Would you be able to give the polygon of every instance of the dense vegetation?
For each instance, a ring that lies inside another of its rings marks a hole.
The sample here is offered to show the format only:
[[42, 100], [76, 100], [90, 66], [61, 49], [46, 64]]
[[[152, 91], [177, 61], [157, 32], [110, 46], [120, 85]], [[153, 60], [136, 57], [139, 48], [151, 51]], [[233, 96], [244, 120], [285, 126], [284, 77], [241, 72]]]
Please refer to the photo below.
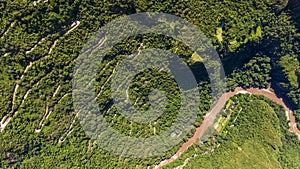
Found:
[[[236, 86], [249, 87], [268, 87], [270, 83], [277, 94], [285, 98], [290, 106], [295, 110], [298, 121], [300, 121], [300, 113], [299, 106], [300, 102], [299, 75], [299, 29], [295, 21], [299, 18], [296, 14], [298, 6], [286, 7], [287, 1], [240, 1], [236, 2], [226, 1], [141, 1], [81, 1], [77, 0], [67, 1], [42, 1], [0, 1], [0, 56], [0, 111], [0, 119], [12, 118], [4, 130], [0, 135], [0, 167], [16, 167], [31, 168], [35, 166], [56, 168], [81, 167], [122, 168], [143, 168], [154, 165], [173, 154], [180, 145], [167, 152], [163, 156], [144, 160], [126, 158], [111, 154], [90, 141], [76, 119], [72, 102], [72, 75], [75, 62], [84, 43], [102, 26], [119, 16], [141, 12], [164, 12], [179, 16], [198, 26], [211, 40], [219, 53], [224, 65], [228, 81], [228, 90], [233, 90]], [[134, 53], [143, 43], [143, 48], [158, 48], [171, 51], [179, 56], [189, 64], [199, 83], [201, 99], [199, 114], [195, 126], [199, 126], [204, 115], [207, 111], [211, 102], [209, 94], [210, 88], [203, 64], [196, 59], [194, 53], [185, 45], [173, 39], [157, 35], [142, 35], [127, 39], [116, 46], [107, 56], [107, 60], [100, 64], [99, 70], [106, 69], [98, 74], [96, 91], [100, 91], [103, 85], [102, 95], [98, 98], [99, 106], [110, 105], [109, 79], [106, 83], [116, 64], [124, 56]], [[142, 125], [130, 122], [120, 115], [116, 116], [114, 109], [106, 112], [106, 118], [113, 127], [128, 135], [136, 137], [146, 137], [154, 134], [154, 126], [156, 133], [162, 131], [172, 123], [178, 107], [176, 92], [170, 98], [170, 107], [156, 124]], [[267, 146], [267, 156], [270, 160], [279, 160], [282, 166], [293, 166], [290, 159], [296, 157], [298, 151], [293, 149], [295, 142], [293, 136], [286, 136], [286, 140], [282, 138], [282, 134], [273, 137], [281, 140], [275, 143], [266, 141], [260, 144], [252, 142], [259, 137], [254, 137], [248, 142], [243, 144], [245, 149], [255, 146], [262, 150], [266, 148], [265, 144], [270, 143], [276, 150]], [[151, 87], [156, 88], [160, 85], [143, 86], [145, 80], [142, 76], [150, 76], [149, 81], [161, 80], [158, 83], [169, 83], [161, 87], [168, 91], [176, 91], [176, 85], [171, 85], [173, 79], [163, 73], [146, 71], [136, 78], [130, 90], [132, 104], [137, 100], [137, 108], [144, 109], [148, 107], [146, 95]], [[257, 104], [262, 104], [263, 109], [273, 117], [271, 108], [258, 100]], [[271, 126], [273, 131], [278, 133], [278, 124], [285, 120], [280, 119], [278, 123]], [[273, 152], [281, 153], [280, 159], [268, 155]], [[286, 133], [286, 124], [281, 124], [282, 133]], [[256, 109], [248, 107], [249, 112], [255, 113]], [[277, 114], [276, 105], [271, 105]], [[268, 119], [263, 124], [269, 127]], [[140, 89], [142, 93], [135, 92]]]
[[296, 136], [288, 131], [289, 128], [283, 107], [280, 106], [262, 96], [256, 95], [235, 95], [228, 101], [229, 105], [235, 104], [234, 108], [227, 106], [220, 117], [230, 118], [223, 127], [222, 132], [216, 132], [216, 135], [202, 145], [198, 143], [192, 147], [178, 160], [168, 166], [164, 168], [169, 168], [177, 166], [182, 166], [185, 168], [297, 168], [299, 165], [299, 160], [300, 156], [299, 152], [300, 148], [300, 143]]

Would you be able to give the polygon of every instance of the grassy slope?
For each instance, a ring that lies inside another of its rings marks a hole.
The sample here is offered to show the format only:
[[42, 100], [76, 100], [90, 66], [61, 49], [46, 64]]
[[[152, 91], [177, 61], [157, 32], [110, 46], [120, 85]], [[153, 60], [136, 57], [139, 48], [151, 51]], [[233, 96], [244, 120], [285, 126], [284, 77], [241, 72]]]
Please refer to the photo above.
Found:
[[[271, 146], [277, 147], [281, 145], [280, 136], [277, 130], [279, 127], [279, 122], [272, 108], [262, 101], [254, 100], [248, 103], [243, 103], [242, 107], [244, 108], [237, 120], [234, 127], [226, 129], [230, 132], [226, 135], [224, 140], [228, 138], [228, 141], [223, 141], [220, 147], [213, 152], [192, 160], [186, 167], [189, 168], [251, 168], [281, 168], [276, 158], [277, 150], [273, 150]], [[208, 164], [202, 163], [202, 161], [209, 161]], [[261, 105], [259, 106], [250, 106], [252, 105]]]
[[[300, 143], [293, 134], [289, 133], [285, 115], [280, 106], [261, 96], [239, 95], [241, 96], [234, 96], [240, 103], [235, 109], [230, 119], [228, 124], [220, 135], [213, 140], [202, 145], [195, 145], [182, 155], [183, 158], [181, 158], [163, 168], [169, 168], [179, 166], [184, 166], [184, 168], [266, 168], [296, 168], [300, 166], [300, 152]], [[239, 115], [238, 112], [242, 107], [242, 111]], [[184, 165], [184, 160], [186, 160], [186, 164]], [[234, 123], [234, 127], [230, 126]], [[212, 147], [214, 151], [210, 151]], [[190, 158], [189, 161], [185, 159]], [[232, 121], [236, 118], [235, 122]]]

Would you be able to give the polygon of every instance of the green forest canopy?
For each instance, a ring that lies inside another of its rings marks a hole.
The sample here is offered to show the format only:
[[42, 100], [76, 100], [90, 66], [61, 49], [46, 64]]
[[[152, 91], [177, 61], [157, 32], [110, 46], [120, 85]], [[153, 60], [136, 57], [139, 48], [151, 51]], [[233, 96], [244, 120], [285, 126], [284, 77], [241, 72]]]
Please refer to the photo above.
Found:
[[[296, 113], [298, 123], [300, 127], [300, 113], [299, 106], [300, 102], [299, 75], [299, 29], [295, 13], [298, 9], [297, 2], [291, 1], [294, 5], [288, 5], [285, 9], [286, 1], [240, 1], [236, 2], [206, 1], [168, 1], [160, 2], [139, 0], [135, 1], [58, 1], [51, 0], [47, 1], [0, 1], [1, 14], [0, 37], [0, 85], [1, 91], [0, 110], [0, 117], [14, 116], [0, 135], [0, 167], [31, 168], [35, 166], [43, 168], [93, 167], [110, 168], [143, 168], [157, 164], [164, 159], [173, 155], [180, 145], [159, 157], [143, 160], [126, 158], [111, 154], [100, 147], [90, 142], [75, 117], [72, 101], [72, 74], [76, 59], [84, 43], [102, 26], [119, 16], [141, 12], [165, 12], [181, 17], [198, 26], [211, 40], [219, 53], [225, 67], [228, 90], [232, 90], [237, 86], [266, 88], [270, 83], [277, 94], [284, 97]], [[190, 59], [194, 52], [189, 49], [183, 44], [172, 39], [156, 35], [144, 35], [127, 39], [116, 47], [107, 56], [113, 61], [108, 65], [108, 60], [99, 65], [99, 69], [103, 66], [107, 66], [106, 70], [100, 76], [96, 90], [99, 90], [101, 85], [111, 73], [120, 55], [126, 55], [136, 52], [142, 42], [146, 48], [159, 48], [173, 52], [185, 60], [190, 66], [197, 78], [201, 92], [200, 113], [194, 126], [199, 126], [204, 115], [209, 108], [210, 101], [208, 80], [204, 73], [204, 68], [200, 60]], [[148, 136], [155, 133], [150, 125], [144, 126], [137, 124], [132, 124], [120, 115], [111, 121], [113, 126], [125, 133], [132, 126], [131, 132], [127, 133], [136, 136]], [[288, 160], [298, 153], [290, 145], [281, 157], [281, 165], [288, 167], [293, 166]], [[109, 99], [109, 83], [103, 87], [103, 95], [98, 99], [99, 105], [106, 105]], [[161, 131], [171, 123], [174, 117], [166, 115], [156, 126]], [[266, 146], [250, 141], [244, 144], [245, 148], [255, 146], [263, 150]], [[112, 119], [114, 111], [110, 111], [105, 118]], [[137, 104], [142, 106], [148, 101], [142, 99]], [[139, 96], [133, 92], [133, 99]], [[42, 128], [39, 134], [34, 130]], [[147, 76], [151, 72], [146, 72], [142, 75]], [[271, 161], [276, 157], [268, 156]], [[177, 108], [175, 104], [170, 110]], [[162, 127], [158, 124], [167, 124]], [[75, 25], [76, 28], [69, 32]], [[139, 85], [143, 82], [135, 82]], [[282, 145], [285, 141], [281, 139]]]

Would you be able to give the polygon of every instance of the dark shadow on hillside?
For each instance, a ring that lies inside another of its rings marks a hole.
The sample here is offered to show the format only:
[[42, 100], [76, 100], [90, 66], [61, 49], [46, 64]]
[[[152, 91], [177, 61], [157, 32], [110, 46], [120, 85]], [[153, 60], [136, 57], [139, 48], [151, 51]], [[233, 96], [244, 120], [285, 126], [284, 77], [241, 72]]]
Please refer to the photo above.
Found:
[[[223, 51], [218, 51], [219, 55], [225, 56], [224, 58], [220, 58], [223, 66], [224, 67], [225, 75], [227, 76], [231, 74], [235, 69], [239, 69], [243, 67], [244, 64], [248, 62], [254, 57], [256, 53], [262, 49], [262, 45], [259, 43], [253, 42], [249, 42], [240, 46], [239, 48], [232, 52], [226, 53]], [[193, 63], [195, 64], [190, 65], [190, 67], [198, 83], [201, 81], [205, 81], [209, 82], [209, 77], [206, 69], [203, 63], [199, 62]]]
[[284, 89], [279, 85], [277, 81], [272, 80], [271, 84], [271, 88], [273, 89], [275, 94], [276, 94], [277, 97], [282, 98], [283, 102], [287, 105], [287, 107], [293, 111], [298, 109], [296, 105], [294, 104], [293, 103], [292, 99], [288, 97], [286, 92], [284, 92]]
[[250, 41], [245, 44], [243, 44], [236, 49], [235, 51], [226, 53], [222, 53], [220, 54], [226, 56], [222, 59], [221, 59], [225, 72], [226, 76], [230, 75], [235, 69], [239, 69], [243, 67], [244, 64], [249, 62], [255, 55], [257, 53], [262, 49], [262, 47], [261, 43], [259, 43], [252, 41]]
[[191, 65], [190, 64], [190, 68], [198, 84], [201, 81], [209, 81], [209, 79], [207, 71], [203, 63], [201, 62], [197, 62], [195, 63]]
[[[242, 68], [244, 64], [248, 63], [257, 53], [260, 53], [271, 57], [271, 68], [272, 68], [270, 76], [271, 76], [271, 88], [274, 89], [275, 94], [279, 97], [282, 98], [285, 103], [291, 110], [295, 110], [299, 108], [294, 104], [291, 98], [287, 95], [289, 91], [290, 90], [286, 89], [279, 85], [279, 82], [283, 82], [286, 78], [280, 70], [278, 70], [278, 66], [275, 63], [276, 60], [278, 60], [272, 52], [275, 52], [271, 50], [268, 49], [276, 49], [276, 47], [281, 44], [280, 43], [278, 39], [267, 39], [265, 38], [258, 43], [257, 42], [249, 41], [249, 42], [245, 44], [240, 46], [235, 52], [225, 53], [221, 53], [221, 55], [226, 56], [222, 59], [222, 64], [223, 64], [226, 76], [231, 75], [234, 70], [238, 70]], [[300, 19], [300, 14], [299, 17]], [[239, 86], [242, 87], [244, 86]]]
[[300, 31], [300, 1], [298, 0], [289, 0], [288, 4], [286, 8], [286, 10], [291, 10], [287, 12], [289, 13], [287, 14], [291, 15], [292, 19], [295, 23], [299, 33]]

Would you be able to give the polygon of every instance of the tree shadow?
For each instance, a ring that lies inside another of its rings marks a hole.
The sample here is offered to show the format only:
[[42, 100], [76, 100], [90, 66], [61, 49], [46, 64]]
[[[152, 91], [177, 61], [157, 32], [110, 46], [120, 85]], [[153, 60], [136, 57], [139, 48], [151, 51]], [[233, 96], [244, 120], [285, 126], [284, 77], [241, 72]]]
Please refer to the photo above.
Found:
[[[230, 76], [234, 70], [239, 70], [247, 63], [256, 55], [260, 53], [260, 54], [269, 56], [271, 59], [271, 70], [270, 74], [271, 80], [271, 87], [274, 91], [274, 92], [278, 97], [283, 99], [284, 103], [292, 110], [298, 109], [297, 105], [295, 105], [292, 99], [288, 95], [289, 89], [286, 89], [279, 85], [279, 81], [280, 82], [286, 81], [285, 77], [282, 71], [280, 71], [278, 66], [275, 61], [279, 59], [274, 54], [274, 50], [281, 50], [276, 48], [280, 45], [280, 41], [278, 39], [270, 38], [265, 38], [260, 41], [250, 41], [238, 47], [235, 51], [226, 53], [222, 53], [220, 54], [227, 57], [221, 59], [224, 69], [226, 77]], [[197, 82], [202, 81], [209, 81], [208, 75], [203, 63], [192, 64], [191, 68], [197, 80]], [[243, 87], [242, 85], [238, 87]]]
[[291, 11], [287, 13], [292, 17], [292, 19], [295, 23], [296, 26], [298, 30], [299, 33], [300, 29], [300, 21], [299, 23], [300, 19], [300, 1], [298, 0], [289, 0], [289, 1], [286, 7], [287, 10], [289, 10]]
[[[243, 44], [238, 48], [235, 51], [226, 53], [221, 51], [217, 51], [222, 55], [226, 55], [226, 57], [225, 58], [221, 58], [221, 62], [223, 66], [226, 77], [227, 77], [232, 74], [233, 71], [242, 68], [244, 64], [248, 63], [262, 48], [261, 44], [257, 42], [250, 41], [245, 44]], [[209, 77], [206, 69], [203, 63], [201, 62], [197, 62], [191, 65], [190, 66], [190, 67], [198, 83], [201, 81], [209, 81]]]

